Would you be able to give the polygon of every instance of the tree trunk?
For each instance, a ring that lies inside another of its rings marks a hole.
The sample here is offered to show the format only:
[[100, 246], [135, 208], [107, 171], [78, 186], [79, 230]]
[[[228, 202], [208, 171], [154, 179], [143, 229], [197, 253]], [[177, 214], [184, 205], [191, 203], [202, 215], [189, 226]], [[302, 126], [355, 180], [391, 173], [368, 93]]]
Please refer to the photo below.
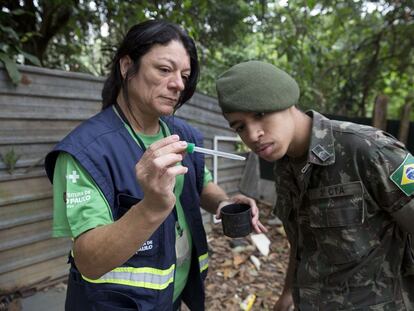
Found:
[[400, 126], [399, 129], [398, 139], [405, 144], [407, 143], [410, 125], [410, 116], [412, 103], [412, 99], [411, 99], [407, 97], [406, 102], [403, 106], [401, 110]]
[[373, 120], [372, 125], [377, 128], [385, 131], [386, 130], [387, 122], [387, 113], [388, 97], [385, 95], [379, 94], [375, 99], [374, 107]]

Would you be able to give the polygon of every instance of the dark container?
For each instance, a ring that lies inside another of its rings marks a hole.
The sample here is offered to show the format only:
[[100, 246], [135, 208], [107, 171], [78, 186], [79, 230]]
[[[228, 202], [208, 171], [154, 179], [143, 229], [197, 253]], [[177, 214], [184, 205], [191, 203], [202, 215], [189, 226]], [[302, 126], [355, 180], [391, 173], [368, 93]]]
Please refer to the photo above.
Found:
[[248, 235], [252, 231], [251, 220], [251, 209], [250, 205], [246, 204], [241, 204], [235, 203], [224, 206], [221, 210], [221, 217], [222, 221], [223, 231], [225, 235], [234, 238], [243, 237]]

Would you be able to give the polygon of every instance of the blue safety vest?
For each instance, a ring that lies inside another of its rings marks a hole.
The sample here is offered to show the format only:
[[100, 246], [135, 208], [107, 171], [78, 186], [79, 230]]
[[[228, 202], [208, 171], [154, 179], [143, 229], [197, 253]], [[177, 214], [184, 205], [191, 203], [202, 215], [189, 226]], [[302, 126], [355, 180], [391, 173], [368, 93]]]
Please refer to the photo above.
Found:
[[[112, 310], [172, 310], [176, 256], [175, 247], [175, 233], [176, 213], [172, 212], [137, 253], [121, 266], [107, 273], [97, 280], [91, 280], [80, 274], [74, 263], [73, 258], [69, 255], [70, 269], [66, 301], [66, 310]], [[120, 219], [130, 206], [121, 206], [119, 197], [128, 197], [135, 199], [143, 199], [143, 193], [137, 182], [135, 174], [135, 166], [144, 153], [137, 145], [113, 109], [109, 107], [83, 123], [62, 140], [46, 157], [45, 166], [48, 177], [53, 183], [53, 173], [58, 153], [63, 151], [72, 155], [89, 173], [101, 190], [110, 206], [114, 219]], [[208, 268], [208, 248], [200, 210], [200, 196], [203, 187], [204, 169], [204, 158], [200, 153], [187, 154], [182, 163], [189, 169], [185, 175], [183, 191], [180, 199], [192, 237], [193, 245], [191, 267], [187, 283], [180, 298], [193, 310], [204, 310], [204, 281]], [[178, 134], [182, 140], [202, 145], [202, 134], [177, 117], [166, 117], [162, 119], [167, 125], [171, 133]]]

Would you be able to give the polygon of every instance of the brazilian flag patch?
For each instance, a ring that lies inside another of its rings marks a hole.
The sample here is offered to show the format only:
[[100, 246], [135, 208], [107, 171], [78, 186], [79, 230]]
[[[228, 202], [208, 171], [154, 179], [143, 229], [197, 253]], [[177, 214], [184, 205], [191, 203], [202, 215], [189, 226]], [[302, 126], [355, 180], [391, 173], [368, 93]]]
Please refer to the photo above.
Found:
[[411, 154], [407, 154], [407, 155], [402, 164], [391, 174], [390, 179], [408, 196], [414, 193], [414, 158]]

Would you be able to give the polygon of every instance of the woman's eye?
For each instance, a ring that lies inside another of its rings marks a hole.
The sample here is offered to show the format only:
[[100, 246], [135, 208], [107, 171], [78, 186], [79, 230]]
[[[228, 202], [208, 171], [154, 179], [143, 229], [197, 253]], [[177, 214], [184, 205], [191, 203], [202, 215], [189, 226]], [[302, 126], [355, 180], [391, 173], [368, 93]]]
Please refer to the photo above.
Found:
[[188, 81], [189, 79], [189, 76], [182, 76], [182, 79], [185, 85]]
[[161, 71], [164, 73], [169, 73], [171, 70], [167, 67], [161, 67], [160, 70]]

